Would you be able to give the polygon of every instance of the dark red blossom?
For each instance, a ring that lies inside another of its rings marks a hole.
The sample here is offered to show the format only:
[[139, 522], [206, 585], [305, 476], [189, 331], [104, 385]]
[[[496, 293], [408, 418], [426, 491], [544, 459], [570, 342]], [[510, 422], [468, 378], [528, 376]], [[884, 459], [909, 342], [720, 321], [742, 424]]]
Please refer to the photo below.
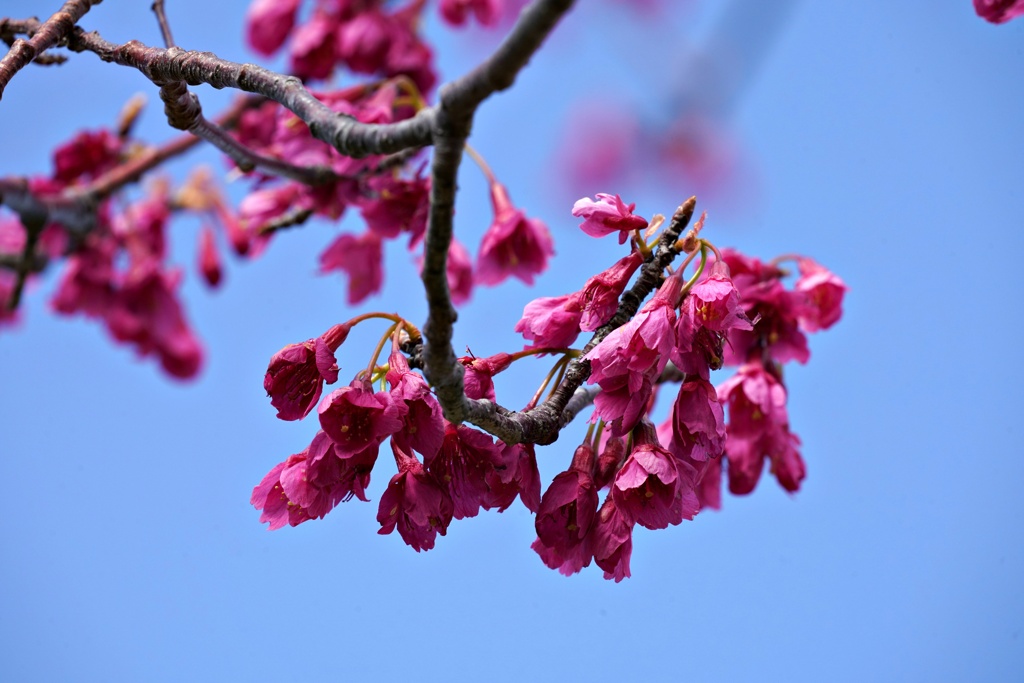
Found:
[[496, 181], [491, 181], [491, 195], [494, 212], [494, 221], [484, 234], [479, 250], [476, 272], [478, 283], [486, 285], [496, 285], [510, 276], [516, 277], [531, 286], [535, 276], [546, 270], [548, 258], [554, 254], [553, 242], [547, 227], [539, 220], [526, 218], [523, 212], [512, 205], [506, 189]]
[[318, 408], [321, 427], [335, 443], [340, 457], [349, 457], [368, 449], [376, 450], [380, 443], [403, 427], [403, 418], [407, 409], [404, 403], [396, 402], [388, 392], [375, 392], [367, 379], [355, 378], [349, 386], [334, 391], [323, 399]]
[[577, 305], [581, 308], [580, 330], [592, 332], [608, 322], [617, 310], [622, 293], [635, 272], [643, 262], [643, 257], [636, 250], [618, 261], [608, 269], [590, 278], [578, 294]]
[[761, 475], [765, 458], [770, 460], [772, 470], [783, 487], [792, 492], [797, 490], [806, 473], [803, 461], [797, 449], [800, 440], [790, 432], [786, 407], [786, 390], [775, 375], [758, 362], [742, 365], [735, 375], [718, 387], [719, 399], [727, 405], [729, 413], [725, 451], [728, 459], [729, 490], [735, 494], [749, 494], [755, 487]]
[[83, 131], [70, 141], [54, 150], [54, 180], [64, 184], [72, 183], [82, 178], [94, 178], [115, 166], [119, 162], [120, 151], [124, 141], [105, 128], [95, 131]]
[[631, 576], [629, 564], [632, 550], [632, 530], [634, 525], [629, 516], [619, 509], [613, 496], [609, 495], [596, 515], [596, 521], [593, 532], [592, 551], [595, 563], [604, 571], [604, 579], [614, 579], [616, 583]]
[[481, 358], [465, 356], [458, 359], [464, 367], [464, 389], [467, 396], [472, 399], [487, 399], [493, 402], [496, 398], [494, 389], [493, 376], [503, 371], [509, 367], [512, 361], [512, 356], [504, 351], [489, 357]]
[[404, 424], [403, 428], [393, 434], [392, 440], [402, 451], [409, 452], [413, 450], [423, 454], [425, 458], [433, 458], [440, 448], [444, 435], [444, 424], [440, 408], [428, 385], [421, 375], [411, 370], [404, 355], [396, 347], [389, 356], [389, 367], [386, 378], [391, 388], [391, 397], [397, 403], [405, 405]]
[[542, 497], [535, 521], [538, 538], [531, 546], [549, 568], [556, 569], [567, 576], [580, 571], [584, 567], [589, 565], [592, 557], [591, 532], [595, 519], [598, 501], [597, 489], [591, 475], [594, 463], [593, 447], [585, 443], [577, 447], [570, 468], [556, 476]]
[[534, 444], [521, 444], [511, 445], [500, 444], [501, 450], [499, 461], [487, 475], [486, 480], [490, 490], [489, 505], [502, 512], [512, 505], [517, 495], [530, 512], [537, 512], [541, 500], [540, 477], [537, 465]]
[[678, 524], [684, 519], [692, 519], [699, 510], [699, 503], [693, 488], [694, 473], [683, 463], [676, 460], [671, 453], [659, 443], [653, 425], [645, 422], [633, 430], [634, 446], [628, 457], [616, 475], [612, 485], [612, 493], [617, 508], [632, 521], [650, 529], [659, 529]]
[[978, 15], [990, 22], [997, 24], [1004, 23], [1016, 17], [1024, 15], [1024, 0], [974, 0], [974, 6]]
[[350, 325], [335, 325], [319, 337], [284, 347], [272, 357], [264, 381], [264, 387], [278, 413], [277, 417], [283, 420], [297, 420], [305, 417], [320, 398], [324, 383], [332, 384], [337, 380], [339, 371], [334, 354], [347, 337]]
[[488, 509], [502, 505], [501, 497], [494, 498], [488, 479], [496, 465], [503, 464], [501, 446], [495, 443], [490, 435], [461, 425], [457, 427], [446, 422], [443, 442], [436, 456], [426, 459], [427, 468], [443, 488], [447, 490], [454, 504], [454, 518], [459, 519], [476, 516], [481, 508]]
[[210, 287], [215, 288], [220, 284], [223, 276], [223, 271], [219, 252], [217, 248], [213, 229], [207, 225], [202, 228], [199, 238], [198, 263], [199, 270], [204, 280]]
[[445, 535], [453, 515], [453, 504], [450, 497], [427, 472], [416, 458], [405, 452], [392, 440], [392, 447], [398, 467], [398, 473], [393, 476], [381, 497], [377, 517], [381, 527], [378, 534], [389, 534], [397, 528], [403, 540], [416, 551], [433, 549], [437, 534]]

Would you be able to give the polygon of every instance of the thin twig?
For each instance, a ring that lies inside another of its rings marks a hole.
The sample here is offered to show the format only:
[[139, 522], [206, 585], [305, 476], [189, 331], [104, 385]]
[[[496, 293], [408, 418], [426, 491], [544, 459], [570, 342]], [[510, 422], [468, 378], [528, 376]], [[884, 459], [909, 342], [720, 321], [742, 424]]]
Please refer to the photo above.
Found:
[[66, 38], [81, 18], [95, 5], [99, 4], [102, 0], [67, 0], [61, 9], [40, 25], [28, 40], [22, 39], [15, 40], [9, 51], [0, 61], [0, 100], [2, 100], [4, 90], [16, 73], [34, 60], [46, 50]]

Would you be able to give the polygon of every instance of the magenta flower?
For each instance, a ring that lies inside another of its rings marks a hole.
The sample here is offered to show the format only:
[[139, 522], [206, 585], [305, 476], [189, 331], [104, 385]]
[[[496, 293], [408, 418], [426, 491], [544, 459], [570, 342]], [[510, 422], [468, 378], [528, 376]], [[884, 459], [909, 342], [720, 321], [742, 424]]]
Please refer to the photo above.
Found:
[[474, 277], [471, 257], [464, 245], [453, 237], [449, 247], [446, 269], [447, 280], [452, 303], [457, 306], [470, 301], [474, 284]]
[[390, 396], [396, 404], [405, 405], [404, 423], [403, 428], [392, 434], [392, 441], [404, 452], [418, 451], [427, 459], [433, 458], [439, 450], [444, 437], [444, 424], [440, 407], [425, 380], [418, 373], [412, 372], [404, 355], [396, 347], [389, 356], [389, 369], [385, 376], [391, 388]]
[[597, 490], [591, 477], [594, 461], [593, 448], [585, 443], [576, 448], [570, 468], [556, 476], [542, 497], [535, 521], [538, 537], [531, 547], [538, 553], [545, 565], [567, 576], [580, 571], [584, 567], [589, 565], [592, 557], [591, 542], [591, 530], [595, 521], [598, 499]]
[[220, 284], [223, 274], [220, 255], [216, 245], [214, 232], [210, 226], [204, 226], [200, 234], [198, 261], [199, 270], [205, 282], [211, 287], [215, 288]]
[[368, 449], [376, 450], [382, 441], [402, 428], [406, 405], [397, 402], [386, 392], [374, 392], [368, 380], [355, 378], [349, 386], [334, 391], [323, 399], [317, 409], [322, 428], [336, 445], [338, 457], [350, 457]]
[[716, 262], [710, 267], [708, 276], [694, 285], [682, 304], [676, 329], [677, 345], [672, 354], [672, 360], [682, 372], [708, 380], [710, 371], [720, 369], [724, 360], [724, 346], [727, 336], [734, 331], [741, 332], [752, 331], [753, 325], [747, 318], [741, 305], [739, 293], [730, 278], [728, 266], [724, 263]]
[[578, 294], [579, 299], [578, 304], [582, 310], [579, 329], [589, 332], [595, 331], [610, 320], [617, 310], [620, 298], [626, 286], [639, 266], [643, 263], [643, 258], [638, 252], [634, 251], [627, 256], [621, 259], [608, 269], [590, 278]]
[[710, 383], [702, 379], [694, 379], [682, 384], [672, 409], [671, 418], [671, 434], [670, 449], [679, 457], [685, 457], [698, 462], [705, 461], [709, 458], [718, 458], [724, 450], [726, 431], [724, 421], [724, 412], [715, 389]]
[[518, 444], [511, 446], [498, 443], [501, 448], [500, 461], [486, 476], [490, 494], [487, 507], [497, 507], [500, 513], [509, 508], [518, 496], [530, 512], [537, 512], [541, 500], [540, 477], [536, 460], [534, 444]]
[[444, 20], [454, 26], [461, 26], [466, 23], [468, 16], [471, 12], [482, 26], [491, 26], [495, 24], [502, 12], [501, 0], [441, 0], [439, 9]]
[[380, 290], [383, 283], [383, 256], [381, 239], [373, 230], [369, 230], [359, 237], [343, 233], [320, 254], [320, 272], [325, 273], [335, 270], [342, 270], [349, 275], [348, 292], [348, 303], [354, 305]]
[[297, 27], [292, 35], [290, 46], [290, 71], [301, 79], [324, 79], [330, 76], [338, 59], [335, 45], [337, 25], [336, 19], [318, 9], [313, 14], [308, 21]]
[[522, 318], [518, 321], [514, 329], [522, 334], [524, 338], [533, 342], [533, 347], [565, 348], [571, 346], [579, 334], [581, 311], [578, 305], [579, 298], [577, 294], [568, 294], [556, 297], [542, 297], [532, 300], [524, 309]]
[[695, 494], [691, 474], [682, 463], [677, 464], [671, 453], [659, 444], [653, 425], [645, 422], [633, 430], [634, 448], [614, 478], [611, 492], [618, 510], [634, 522], [651, 529], [660, 529], [679, 524], [683, 519], [692, 519], [699, 510], [699, 503]]
[[512, 357], [509, 353], [500, 352], [492, 356], [484, 358], [477, 358], [469, 356], [462, 357], [458, 360], [463, 364], [465, 373], [464, 378], [464, 390], [467, 396], [472, 399], [487, 399], [495, 403], [496, 399], [493, 381], [493, 376], [503, 371], [509, 367], [512, 361]]
[[301, 0], [254, 0], [247, 11], [245, 19], [246, 27], [246, 39], [251, 48], [267, 58], [277, 52], [284, 43], [294, 26], [297, 13]]
[[539, 220], [526, 218], [523, 212], [512, 205], [505, 188], [496, 181], [491, 181], [491, 197], [495, 215], [494, 221], [484, 234], [478, 253], [477, 282], [486, 285], [496, 285], [510, 276], [515, 276], [529, 285], [533, 284], [534, 276], [546, 270], [548, 258], [554, 254], [553, 241], [545, 225]]
[[501, 446], [496, 445], [491, 435], [461, 425], [457, 427], [445, 421], [445, 432], [442, 445], [436, 456], [426, 459], [427, 468], [443, 488], [447, 490], [454, 504], [454, 518], [459, 519], [476, 516], [481, 508], [488, 509], [495, 506], [491, 499], [491, 490], [486, 480], [496, 465], [502, 462]]
[[350, 20], [341, 25], [337, 33], [337, 53], [340, 60], [344, 61], [351, 70], [357, 73], [372, 74], [383, 71], [390, 46], [395, 39], [394, 34], [398, 29], [391, 18], [375, 10], [371, 9], [360, 13]]
[[84, 131], [77, 134], [73, 139], [56, 149], [53, 156], [54, 170], [53, 179], [61, 184], [70, 184], [80, 179], [94, 178], [118, 164], [123, 140], [105, 128], [95, 131]]
[[632, 535], [633, 523], [628, 516], [619, 509], [613, 496], [609, 495], [596, 515], [592, 541], [594, 561], [603, 570], [605, 579], [614, 579], [616, 583], [631, 576], [629, 565], [632, 549]]
[[625, 441], [620, 437], [610, 436], [610, 431], [605, 431], [602, 435], [603, 445], [595, 463], [593, 476], [596, 488], [600, 490], [609, 485], [623, 463], [625, 456]]
[[1024, 15], [1024, 0], [974, 0], [974, 5], [977, 15], [992, 23], [998, 24], [1006, 22], [1016, 17]]
[[594, 237], [601, 237], [618, 232], [619, 244], [624, 243], [635, 230], [642, 230], [647, 227], [648, 221], [642, 217], [632, 213], [636, 203], [626, 205], [618, 195], [598, 193], [596, 202], [587, 197], [577, 200], [572, 209], [572, 215], [586, 219], [579, 227], [587, 234]]
[[299, 420], [306, 416], [320, 398], [324, 383], [332, 384], [337, 380], [339, 371], [334, 354], [347, 337], [350, 325], [335, 325], [322, 335], [298, 344], [292, 344], [283, 348], [272, 357], [264, 381], [264, 387], [278, 413], [277, 418], [284, 420]]
[[744, 363], [751, 354], [761, 355], [765, 349], [771, 358], [781, 363], [793, 360], [805, 364], [810, 356], [806, 336], [799, 330], [798, 317], [806, 311], [806, 297], [803, 293], [787, 291], [780, 280], [785, 274], [777, 267], [743, 255], [731, 250], [723, 250], [723, 257], [731, 272], [732, 280], [739, 291], [741, 304], [748, 319], [756, 322], [751, 331], [735, 327], [728, 332], [728, 342], [724, 348], [724, 364], [737, 365]]
[[778, 481], [789, 491], [797, 490], [805, 474], [805, 466], [796, 448], [800, 439], [790, 433], [786, 408], [786, 390], [773, 373], [757, 362], [742, 365], [735, 375], [718, 387], [718, 397], [730, 409], [725, 452], [728, 458], [729, 489], [735, 494], [748, 494], [755, 488], [761, 474], [765, 457], [769, 458]]
[[377, 453], [368, 451], [346, 459], [338, 457], [333, 443], [321, 430], [306, 449], [274, 467], [253, 490], [251, 504], [262, 511], [260, 522], [270, 522], [269, 530], [275, 530], [287, 524], [295, 526], [309, 520], [322, 518], [340, 502], [350, 499], [354, 495], [366, 502], [365, 491]]
[[653, 299], [628, 322], [613, 331], [585, 356], [591, 363], [590, 382], [597, 382], [603, 388], [596, 398], [594, 415], [610, 423], [614, 436], [629, 433], [646, 411], [654, 381], [663, 370], [676, 343], [674, 309], [682, 284], [677, 275], [667, 279]]
[[801, 258], [798, 262], [800, 276], [794, 288], [806, 296], [806, 304], [798, 315], [798, 321], [801, 327], [809, 333], [827, 329], [836, 323], [842, 315], [842, 303], [844, 295], [848, 288], [840, 278], [809, 258]]
[[409, 247], [413, 247], [422, 239], [426, 228], [429, 206], [429, 195], [430, 187], [429, 178], [400, 179], [388, 174], [371, 178], [368, 184], [376, 194], [372, 199], [361, 201], [361, 213], [370, 228], [386, 239], [393, 239], [404, 232], [409, 234]]
[[421, 463], [414, 457], [406, 453], [392, 439], [392, 447], [398, 467], [398, 473], [392, 477], [380, 501], [377, 519], [381, 526], [379, 534], [389, 534], [397, 527], [402, 540], [417, 551], [433, 549], [437, 534], [445, 535], [453, 515], [453, 503], [449, 496], [426, 471]]

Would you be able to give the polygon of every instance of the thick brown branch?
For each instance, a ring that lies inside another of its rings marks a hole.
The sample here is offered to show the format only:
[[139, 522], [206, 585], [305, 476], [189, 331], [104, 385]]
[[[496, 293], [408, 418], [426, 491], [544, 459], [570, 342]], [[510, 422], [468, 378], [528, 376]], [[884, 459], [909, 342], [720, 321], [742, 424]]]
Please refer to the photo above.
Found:
[[61, 9], [39, 26], [28, 40], [22, 39], [15, 40], [9, 51], [0, 61], [0, 99], [2, 99], [4, 90], [15, 74], [38, 57], [46, 50], [66, 38], [78, 21], [94, 6], [103, 0], [67, 0]]

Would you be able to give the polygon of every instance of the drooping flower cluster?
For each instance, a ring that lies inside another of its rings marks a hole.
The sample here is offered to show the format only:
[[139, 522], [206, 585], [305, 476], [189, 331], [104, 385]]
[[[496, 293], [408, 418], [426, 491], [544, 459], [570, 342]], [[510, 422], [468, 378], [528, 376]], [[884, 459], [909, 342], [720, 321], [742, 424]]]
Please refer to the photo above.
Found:
[[[723, 471], [733, 494], [752, 492], [766, 463], [785, 490], [797, 491], [806, 472], [797, 437], [790, 429], [780, 363], [808, 359], [805, 333], [829, 328], [839, 319], [846, 286], [839, 278], [808, 258], [790, 257], [769, 263], [717, 248], [698, 236], [704, 219], [670, 248], [688, 250], [697, 271], [688, 276], [686, 265], [665, 275], [653, 270], [665, 244], [652, 248], [641, 233], [648, 223], [616, 195], [598, 195], [598, 199], [578, 201], [573, 213], [586, 219], [581, 227], [590, 235], [627, 235], [630, 252], [575, 293], [530, 301], [515, 328], [530, 343], [520, 351], [461, 357], [466, 397], [496, 402], [494, 378], [524, 356], [550, 354], [559, 356], [555, 370], [576, 356], [589, 364], [589, 381], [597, 386], [591, 429], [569, 464], [542, 492], [534, 444], [507, 445], [472, 427], [447, 423], [424, 378], [411, 369], [395, 332], [387, 367], [359, 372], [351, 384], [322, 398], [318, 411], [321, 430], [308, 448], [275, 467], [254, 490], [252, 501], [273, 528], [321, 517], [342, 499], [363, 498], [380, 445], [389, 438], [398, 469], [381, 498], [378, 517], [383, 534], [396, 530], [416, 551], [431, 549], [453, 520], [476, 516], [482, 510], [506, 510], [518, 497], [535, 516], [536, 539], [532, 546], [546, 566], [570, 575], [594, 563], [616, 582], [629, 576], [634, 528], [663, 529], [693, 519], [703, 507], [720, 508]], [[334, 352], [352, 325], [367, 316], [394, 319], [390, 314], [365, 314], [306, 342], [287, 347], [273, 358], [264, 384], [282, 419], [298, 419], [310, 412], [324, 385], [338, 379]], [[652, 297], [626, 320], [626, 289], [638, 271], [648, 280], [663, 275]], [[674, 380], [680, 382], [667, 419], [657, 429], [651, 420], [658, 390]], [[740, 365], [738, 372], [715, 389], [710, 374], [728, 364]], [[582, 352], [569, 348], [583, 331], [596, 331], [595, 339]], [[784, 262], [794, 261], [799, 275], [791, 287], [785, 285]], [[372, 378], [386, 380], [389, 390], [373, 392]]]

